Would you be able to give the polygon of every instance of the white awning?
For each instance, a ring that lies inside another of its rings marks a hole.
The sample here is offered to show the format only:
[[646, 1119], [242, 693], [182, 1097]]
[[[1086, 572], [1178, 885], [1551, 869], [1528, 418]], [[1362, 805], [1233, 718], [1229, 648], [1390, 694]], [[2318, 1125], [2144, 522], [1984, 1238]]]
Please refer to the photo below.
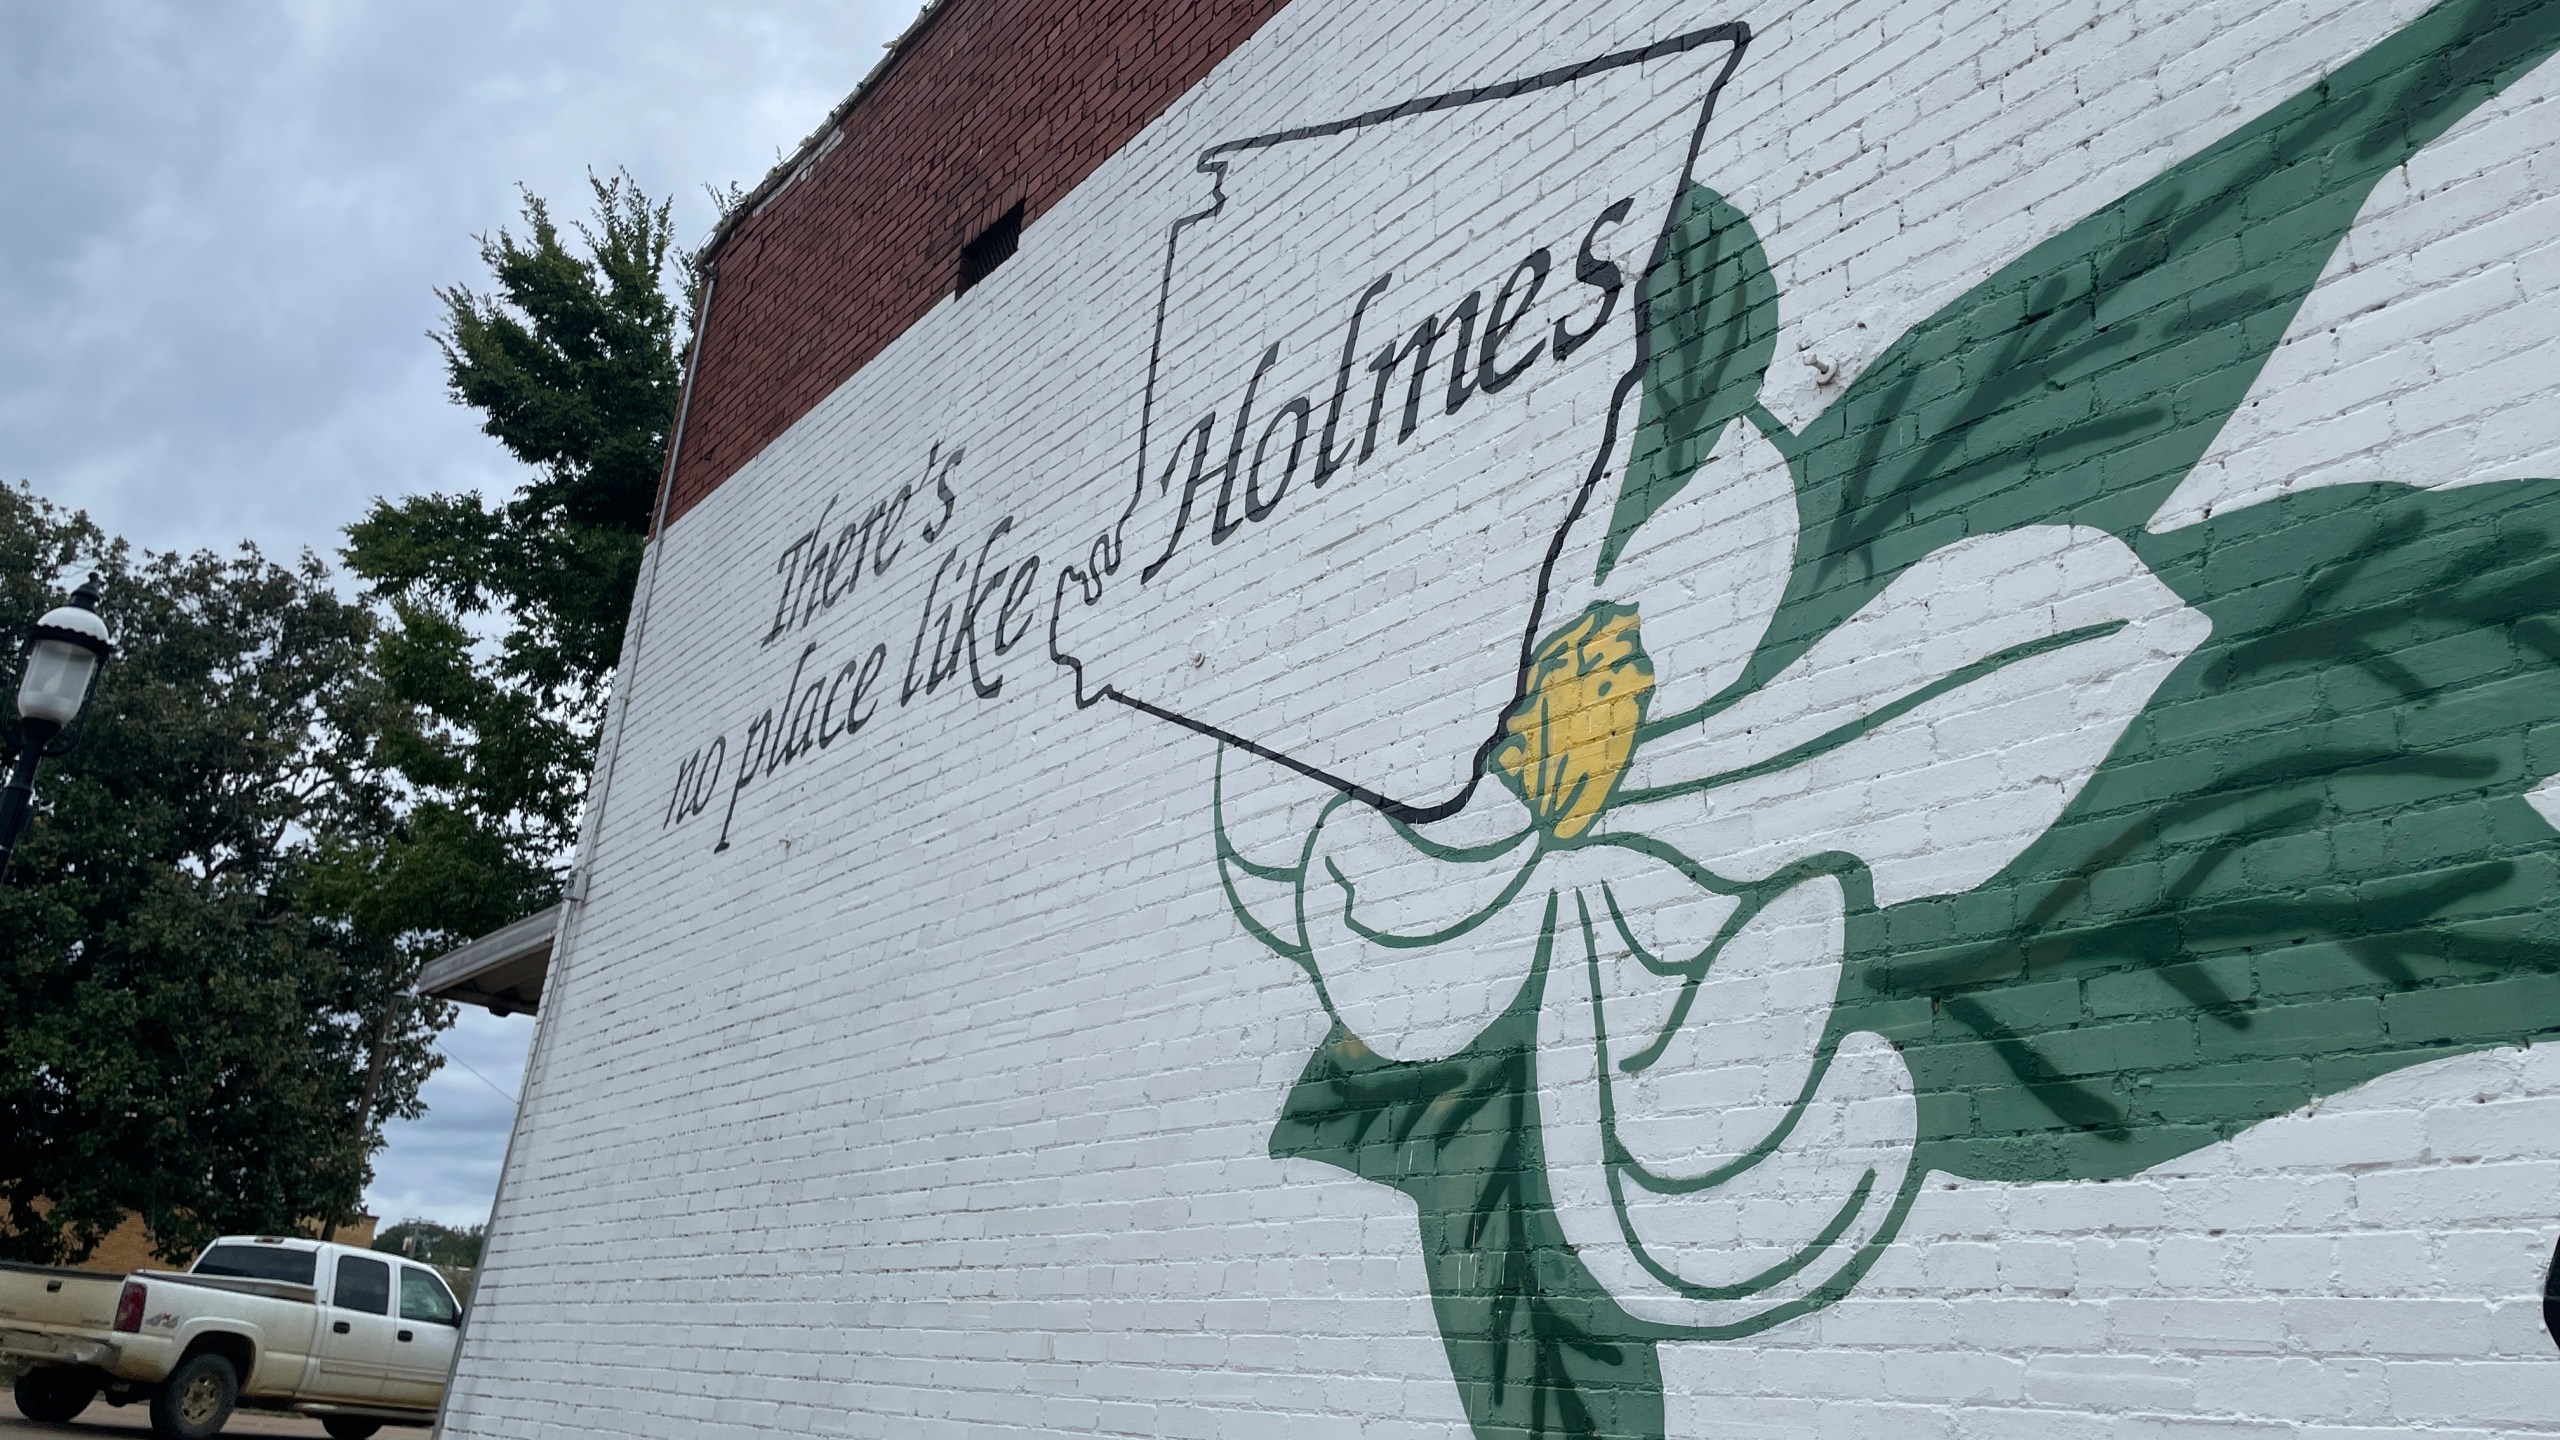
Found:
[[415, 988], [427, 997], [481, 1006], [501, 1016], [537, 1012], [563, 904], [555, 904], [455, 949], [423, 966]]

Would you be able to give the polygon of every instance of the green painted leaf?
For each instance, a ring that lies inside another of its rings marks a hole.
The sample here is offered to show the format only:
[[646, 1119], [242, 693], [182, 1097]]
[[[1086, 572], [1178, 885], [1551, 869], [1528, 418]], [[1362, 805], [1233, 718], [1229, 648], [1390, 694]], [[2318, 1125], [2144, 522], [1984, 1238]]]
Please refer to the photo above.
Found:
[[1534, 1069], [1538, 1001], [1548, 969], [1544, 954], [1513, 1006], [1467, 1049], [1443, 1061], [1408, 1063], [1384, 1060], [1336, 1025], [1293, 1088], [1269, 1145], [1273, 1155], [1316, 1159], [1404, 1192], [1414, 1200], [1436, 1315], [1457, 1386], [1477, 1440], [1662, 1440], [1664, 1424], [1656, 1335], [1616, 1306], [1565, 1243], [1549, 1199], [1537, 1116]]
[[2560, 835], [2521, 796], [2560, 767], [2560, 481], [2523, 481], [2431, 495], [2391, 485], [2317, 489], [2137, 542], [2144, 559], [2215, 626], [2056, 825], [1995, 881], [1966, 895], [1897, 906], [1863, 917], [1839, 1024], [1880, 1030], [1899, 1041], [1921, 1087], [1925, 1163], [1958, 1174], [2014, 1180], [2127, 1175], [2388, 1071], [2442, 1056], [2560, 1032]]
[[2560, 0], [2449, 0], [2296, 96], [2037, 247], [1900, 338], [1842, 397], [1793, 440], [1802, 538], [1784, 602], [1735, 693], [1757, 687], [1922, 557], [1963, 537], [2032, 524], [2084, 524], [2131, 538], [2161, 505], [2238, 406], [2378, 180], [2560, 46]]
[[1778, 287], [1749, 218], [1713, 190], [1692, 184], [1682, 191], [1640, 294], [1638, 324], [1642, 342], [1642, 401], [1632, 450], [1594, 576], [1604, 581], [1636, 529], [1687, 485], [1725, 428], [1755, 403], [1774, 352], [1778, 330]]
[[[1685, 193], [1646, 292], [1644, 405], [1599, 569], [1604, 576], [1635, 530], [1683, 487], [1727, 423], [1752, 412], [1796, 468], [1802, 540], [1785, 599], [1747, 672], [1714, 705], [1761, 685], [1923, 556], [1959, 539], [2027, 525], [2088, 524], [2118, 535], [2215, 626], [2052, 829], [1991, 883], [1964, 895], [1854, 912], [1838, 1030], [1877, 1030], [1900, 1044], [1922, 1092], [1920, 1167], [2003, 1180], [2127, 1175], [2374, 1076], [2429, 1058], [2560, 1033], [2560, 836], [2521, 796], [2560, 764], [2560, 481], [2520, 482], [2436, 495], [2378, 486], [2313, 491], [2155, 537], [2142, 529], [2236, 409], [2379, 178], [2560, 47], [2560, 0], [2450, 0], [2292, 99], [2032, 251], [1902, 338], [1799, 438], [1749, 407], [1775, 343], [1776, 291], [1749, 225], [1709, 190]], [[1308, 1064], [1271, 1139], [1272, 1153], [1318, 1159], [1412, 1195], [1450, 1363], [1478, 1437], [1660, 1436], [1658, 1333], [1623, 1314], [1562, 1242], [1547, 1193], [1535, 1114], [1534, 1045], [1545, 956], [1512, 1008], [1465, 1052], [1431, 1065], [1385, 1062], [1338, 1029]]]
[[1907, 336], [1800, 439], [1802, 546], [1787, 598], [1741, 686], [1758, 684], [1922, 556], [1961, 537], [2029, 524], [2089, 524], [2114, 532], [2215, 625], [2057, 825], [1994, 882], [1966, 895], [1868, 913], [1853, 927], [1854, 969], [1838, 1022], [1900, 1041], [1923, 1091], [1924, 1164], [1962, 1174], [2023, 1180], [2129, 1174], [2400, 1066], [2560, 1030], [2560, 936], [2543, 920], [2560, 874], [2560, 839], [2520, 795], [2560, 766], [2550, 733], [2559, 709], [2560, 502], [2550, 481], [2429, 495], [2390, 486], [2316, 490], [2157, 536], [2142, 529], [2235, 409], [2379, 177], [2560, 47], [2560, 2], [2453, 0], [2260, 119], [2036, 250]]

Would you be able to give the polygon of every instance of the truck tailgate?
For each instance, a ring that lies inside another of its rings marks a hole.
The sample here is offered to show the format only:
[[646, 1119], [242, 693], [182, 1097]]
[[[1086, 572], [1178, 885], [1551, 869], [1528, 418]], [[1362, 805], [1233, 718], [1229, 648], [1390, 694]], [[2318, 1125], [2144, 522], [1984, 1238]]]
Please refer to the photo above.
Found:
[[111, 1328], [123, 1279], [122, 1274], [0, 1262], [0, 1325], [49, 1330], [76, 1330], [104, 1336]]

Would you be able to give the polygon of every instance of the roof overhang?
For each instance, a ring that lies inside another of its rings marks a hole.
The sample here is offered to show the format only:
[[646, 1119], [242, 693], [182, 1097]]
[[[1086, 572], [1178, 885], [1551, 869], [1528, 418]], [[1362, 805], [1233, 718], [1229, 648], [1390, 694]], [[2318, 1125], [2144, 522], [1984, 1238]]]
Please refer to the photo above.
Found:
[[415, 988], [426, 997], [480, 1006], [500, 1015], [537, 1013], [563, 904], [556, 904], [455, 949], [427, 963], [419, 973]]

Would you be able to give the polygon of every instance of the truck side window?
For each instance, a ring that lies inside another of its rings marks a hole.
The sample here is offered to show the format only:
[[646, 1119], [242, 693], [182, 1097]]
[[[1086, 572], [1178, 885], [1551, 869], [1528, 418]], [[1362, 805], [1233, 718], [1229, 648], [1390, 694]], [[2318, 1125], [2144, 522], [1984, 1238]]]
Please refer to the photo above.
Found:
[[332, 1304], [339, 1308], [374, 1314], [387, 1314], [389, 1310], [389, 1264], [384, 1261], [353, 1256], [342, 1256], [338, 1262]]
[[457, 1325], [459, 1308], [439, 1278], [433, 1272], [417, 1267], [403, 1265], [400, 1277], [400, 1319], [410, 1321], [448, 1326]]

